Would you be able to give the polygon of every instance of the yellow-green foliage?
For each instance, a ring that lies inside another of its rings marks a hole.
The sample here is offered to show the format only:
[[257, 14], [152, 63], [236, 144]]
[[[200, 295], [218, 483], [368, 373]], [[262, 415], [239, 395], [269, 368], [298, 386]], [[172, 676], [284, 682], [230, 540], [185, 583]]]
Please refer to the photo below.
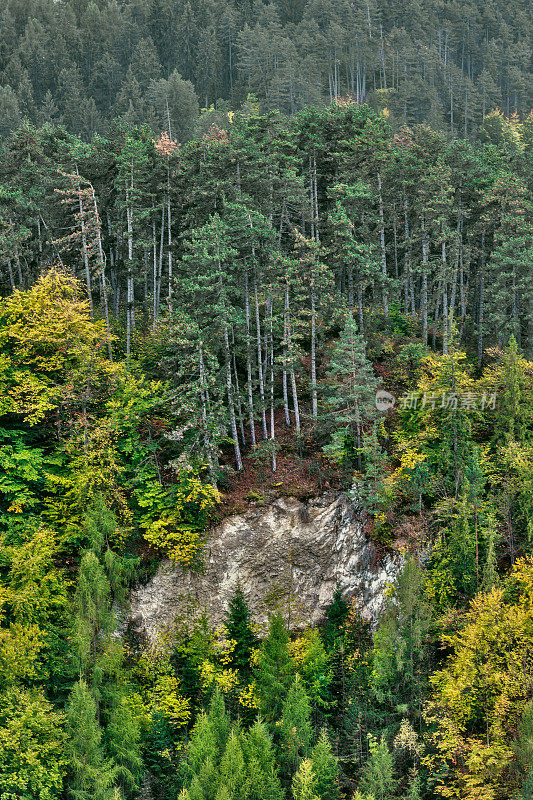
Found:
[[141, 519], [141, 526], [144, 530], [144, 538], [151, 544], [160, 550], [169, 558], [177, 563], [189, 565], [194, 561], [201, 539], [202, 532], [207, 524], [219, 499], [219, 494], [215, 487], [204, 481], [190, 468], [179, 473], [177, 483], [167, 488], [156, 483], [151, 486], [146, 486], [138, 500], [140, 506], [146, 510]]
[[158, 712], [174, 726], [179, 727], [187, 724], [191, 717], [191, 705], [189, 699], [182, 694], [180, 682], [175, 675], [163, 642], [154, 647], [146, 650], [137, 661], [135, 672], [135, 680], [141, 691], [133, 695], [132, 706], [135, 716], [140, 720], [143, 727], [150, 727], [150, 712]]
[[471, 602], [464, 628], [446, 638], [453, 652], [446, 666], [431, 677], [433, 693], [426, 710], [427, 720], [435, 729], [431, 739], [435, 751], [425, 759], [436, 782], [435, 791], [440, 797], [464, 800], [501, 800], [509, 796], [510, 766], [513, 754], [510, 745], [516, 725], [529, 698], [533, 657], [531, 633], [533, 626], [533, 560], [523, 559], [517, 562], [505, 585], [477, 595]]
[[18, 413], [31, 425], [37, 424], [52, 412], [60, 410], [69, 414], [83, 414], [88, 401], [94, 398], [96, 392], [105, 391], [117, 368], [103, 356], [108, 337], [103, 322], [91, 320], [87, 301], [80, 300], [78, 284], [72, 276], [58, 269], [52, 269], [42, 276], [34, 287], [26, 291], [17, 291], [0, 301], [0, 349], [3, 355], [0, 364], [0, 413]]

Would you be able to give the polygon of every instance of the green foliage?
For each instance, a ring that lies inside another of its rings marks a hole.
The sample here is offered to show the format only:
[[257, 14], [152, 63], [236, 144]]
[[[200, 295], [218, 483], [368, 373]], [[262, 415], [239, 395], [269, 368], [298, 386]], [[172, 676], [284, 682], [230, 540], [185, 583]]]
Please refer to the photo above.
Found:
[[431, 621], [431, 613], [424, 596], [426, 575], [413, 557], [409, 557], [390, 592], [386, 607], [374, 636], [372, 659], [372, 686], [379, 700], [388, 704], [392, 710], [407, 712], [416, 719], [422, 712], [422, 703], [429, 672], [429, 637]]
[[21, 800], [58, 800], [62, 795], [63, 779], [66, 763], [64, 724], [64, 716], [55, 710], [40, 690], [30, 690], [19, 688], [11, 688], [3, 694], [0, 704], [0, 796], [7, 798], [15, 797]]
[[335, 419], [336, 434], [333, 443], [325, 447], [325, 451], [342, 463], [346, 459], [350, 462], [356, 461], [361, 468], [361, 449], [363, 445], [363, 426], [375, 418], [376, 412], [374, 401], [378, 383], [365, 353], [366, 345], [362, 336], [357, 330], [357, 326], [352, 316], [348, 315], [333, 352], [326, 379], [326, 390], [328, 394], [326, 401], [329, 411], [329, 419]]
[[293, 665], [290, 657], [289, 644], [289, 638], [281, 615], [278, 611], [270, 617], [268, 634], [262, 643], [257, 654], [256, 660], [255, 679], [260, 711], [265, 720], [272, 726], [279, 718], [288, 692], [293, 680]]
[[252, 651], [257, 644], [256, 637], [251, 626], [251, 614], [241, 587], [238, 584], [230, 600], [226, 621], [226, 627], [228, 635], [235, 643], [231, 656], [231, 664], [239, 673], [245, 681], [251, 676], [251, 663]]
[[380, 800], [388, 800], [394, 796], [396, 787], [396, 781], [394, 777], [394, 758], [390, 751], [384, 737], [379, 741], [370, 736], [369, 739], [369, 758], [364, 768], [361, 786], [363, 792]]
[[301, 762], [298, 770], [295, 775], [292, 782], [292, 794], [293, 800], [319, 800], [319, 796], [316, 792], [316, 777], [314, 773], [312, 761], [310, 759], [306, 759]]
[[219, 499], [218, 491], [210, 484], [206, 483], [190, 468], [179, 473], [176, 482], [169, 487], [163, 487], [153, 472], [153, 483], [149, 483], [149, 475], [144, 476], [143, 484], [137, 492], [137, 500], [142, 510], [139, 522], [147, 542], [159, 549], [163, 554], [177, 563], [191, 565], [197, 557], [202, 534]]
[[[205, 4], [87, 4], [66, 0], [59, 15], [43, 0], [38, 15], [9, 0], [0, 21], [3, 130], [22, 116], [51, 123], [38, 131], [26, 122], [0, 148], [0, 795], [12, 798], [131, 800], [137, 796], [188, 800], [336, 800], [347, 786], [359, 785], [367, 800], [400, 796], [496, 800], [530, 792], [531, 563], [527, 558], [533, 535], [533, 366], [531, 360], [531, 120], [511, 116], [512, 107], [525, 108], [524, 16], [510, 26], [491, 8], [478, 26], [476, 8], [464, 7], [459, 23], [445, 6], [433, 13], [373, 6], [345, 9], [338, 2]], [[150, 646], [138, 632], [120, 636], [131, 580], [143, 582], [161, 555], [201, 572], [203, 535], [213, 520], [282, 485], [307, 498], [330, 486], [374, 518], [364, 529], [383, 552], [428, 554], [422, 565], [408, 555], [374, 630], [362, 617], [366, 592], [348, 605], [337, 591], [323, 627], [312, 627], [303, 612], [294, 621], [294, 577], [267, 591], [266, 604], [277, 594], [289, 598], [290, 635], [279, 613], [260, 642], [241, 590], [232, 597], [225, 625], [215, 630], [194, 603]], [[208, 109], [194, 135], [196, 73]], [[398, 399], [388, 412], [374, 406], [378, 384]], [[498, 99], [507, 103], [507, 116], [489, 110]], [[409, 30], [421, 47], [413, 61]], [[504, 45], [507, 66], [493, 62]], [[224, 94], [232, 103], [209, 105]]]
[[322, 729], [315, 745], [311, 751], [311, 760], [316, 780], [315, 784], [317, 795], [323, 800], [337, 800], [340, 798], [339, 773], [339, 765], [338, 760], [333, 753], [331, 744], [326, 729]]
[[73, 800], [107, 800], [111, 795], [111, 788], [118, 771], [111, 761], [105, 758], [102, 745], [102, 734], [96, 716], [97, 706], [85, 681], [79, 680], [73, 687], [66, 713], [66, 727], [67, 741], [65, 750], [71, 776], [70, 789]]
[[272, 740], [264, 723], [258, 720], [247, 732], [231, 724], [220, 693], [214, 693], [207, 714], [200, 715], [192, 731], [187, 751], [187, 790], [190, 798], [224, 797], [233, 800], [282, 800], [284, 796], [279, 780]]
[[282, 710], [281, 718], [279, 722], [280, 748], [280, 758], [287, 776], [294, 775], [302, 759], [308, 757], [313, 734], [311, 722], [311, 707], [303, 683], [297, 675], [288, 692]]

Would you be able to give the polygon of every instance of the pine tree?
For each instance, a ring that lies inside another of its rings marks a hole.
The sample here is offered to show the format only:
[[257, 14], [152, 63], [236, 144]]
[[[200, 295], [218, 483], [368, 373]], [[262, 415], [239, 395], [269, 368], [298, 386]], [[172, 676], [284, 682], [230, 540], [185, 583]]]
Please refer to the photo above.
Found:
[[356, 458], [361, 469], [361, 451], [363, 440], [363, 425], [375, 418], [375, 394], [378, 383], [374, 375], [372, 367], [365, 354], [365, 341], [357, 331], [357, 326], [352, 316], [348, 315], [344, 326], [334, 350], [325, 381], [326, 403], [329, 410], [326, 417], [326, 422], [330, 428], [335, 426], [336, 430], [333, 436], [333, 443], [327, 447], [326, 451], [340, 460]]

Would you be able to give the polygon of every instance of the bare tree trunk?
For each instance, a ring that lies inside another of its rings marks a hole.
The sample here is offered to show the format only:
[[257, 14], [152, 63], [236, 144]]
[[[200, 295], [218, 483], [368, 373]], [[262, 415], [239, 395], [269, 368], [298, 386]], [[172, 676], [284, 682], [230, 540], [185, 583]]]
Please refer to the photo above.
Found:
[[482, 233], [481, 238], [481, 251], [479, 277], [479, 300], [478, 323], [478, 367], [481, 367], [483, 358], [483, 342], [484, 310], [484, 296], [485, 274], [485, 262], [486, 258], [485, 253], [485, 233]]
[[318, 398], [317, 387], [316, 364], [316, 297], [313, 283], [311, 286], [311, 388], [312, 410], [312, 414], [315, 419], [317, 419], [318, 413]]
[[442, 283], [443, 293], [442, 299], [443, 307], [443, 354], [448, 354], [448, 346], [449, 336], [448, 325], [449, 321], [448, 316], [448, 290], [447, 267], [446, 243], [443, 239], [441, 249], [441, 257], [443, 273]]
[[152, 219], [153, 253], [153, 332], [155, 333], [157, 326], [159, 308], [158, 303], [158, 272], [157, 249], [156, 226], [155, 214]]
[[237, 412], [239, 423], [239, 428], [241, 436], [241, 440], [244, 448], [246, 445], [246, 440], [244, 428], [244, 421], [242, 411], [242, 405], [241, 401], [236, 358], [236, 353], [234, 331], [232, 325], [232, 349], [233, 353], [232, 355], [233, 373], [235, 385], [235, 393]]
[[425, 216], [423, 213], [421, 218], [422, 234], [422, 284], [420, 304], [422, 315], [423, 341], [427, 345], [428, 340], [428, 276], [427, 272], [428, 268], [428, 242], [427, 237]]
[[11, 260], [9, 257], [7, 260], [9, 278], [12, 291], [16, 290], [15, 289], [15, 284]]
[[272, 443], [272, 472], [275, 472], [277, 468], [277, 463], [275, 443], [275, 417], [274, 394], [274, 353], [273, 330], [273, 300], [269, 297], [267, 304], [269, 311], [268, 315], [269, 319], [269, 352], [270, 374], [270, 439]]
[[127, 268], [127, 299], [126, 320], [127, 324], [126, 339], [126, 356], [129, 357], [131, 350], [131, 341], [134, 324], [133, 308], [134, 300], [133, 271], [133, 238], [132, 215], [129, 191], [126, 189], [126, 204], [127, 226], [128, 259]]
[[266, 418], [265, 399], [265, 392], [262, 357], [261, 328], [259, 307], [257, 283], [258, 282], [254, 281], [254, 292], [255, 308], [256, 324], [257, 346], [257, 352], [258, 372], [261, 410], [263, 439], [266, 440], [268, 438], [268, 434]]
[[251, 441], [252, 446], [256, 446], [253, 393], [252, 376], [251, 339], [251, 317], [250, 306], [249, 283], [248, 270], [245, 271], [245, 305], [246, 327], [246, 357], [247, 379], [248, 410], [249, 414], [249, 422]]
[[84, 266], [88, 299], [90, 312], [90, 316], [94, 317], [94, 310], [92, 296], [92, 287], [91, 276], [88, 253], [84, 210], [82, 197], [81, 184], [78, 168], [76, 164], [76, 174], [78, 181], [77, 186], [79, 207], [80, 225], [82, 244], [82, 251]]
[[387, 278], [387, 265], [385, 239], [384, 209], [382, 193], [382, 184], [380, 171], [377, 174], [379, 209], [379, 223], [380, 243], [382, 266], [382, 273], [383, 287], [382, 291], [384, 315], [388, 320], [389, 314]]
[[23, 279], [21, 265], [20, 256], [17, 241], [15, 235], [13, 222], [10, 217], [10, 228], [14, 246], [15, 258], [15, 265], [16, 263], [19, 285], [21, 288], [23, 284]]
[[108, 343], [107, 341], [109, 360], [113, 362], [113, 356], [111, 342], [111, 335], [108, 300], [106, 279], [105, 268], [106, 264], [101, 232], [101, 222], [98, 210], [94, 189], [91, 185], [91, 190], [94, 207], [95, 223], [97, 241], [100, 277], [101, 285], [102, 300], [104, 311], [104, 316], [108, 338]]
[[222, 321], [224, 347], [225, 363], [226, 384], [231, 432], [234, 445], [234, 450], [237, 470], [241, 471], [243, 467], [239, 442], [233, 392], [232, 372], [228, 325], [226, 318], [223, 283], [222, 282], [221, 265], [219, 261], [219, 287], [220, 297], [224, 310], [224, 315]]
[[284, 298], [284, 318], [283, 341], [283, 372], [282, 379], [284, 412], [286, 427], [290, 427], [291, 423], [288, 396], [288, 374], [287, 370], [288, 358], [289, 315], [289, 292], [288, 283], [286, 279]]
[[[172, 249], [172, 226], [171, 209], [170, 186], [170, 165], [167, 157], [167, 235], [168, 257], [168, 303], [169, 325], [170, 321], [172, 308], [173, 284], [173, 272]], [[170, 128], [170, 117], [169, 119], [169, 130]]]
[[205, 369], [203, 355], [202, 343], [199, 342], [198, 352], [200, 383], [200, 392], [202, 407], [202, 420], [204, 427], [204, 444], [208, 466], [212, 484], [216, 487], [216, 480], [213, 460], [211, 452], [211, 443], [207, 423], [207, 388], [205, 378]]

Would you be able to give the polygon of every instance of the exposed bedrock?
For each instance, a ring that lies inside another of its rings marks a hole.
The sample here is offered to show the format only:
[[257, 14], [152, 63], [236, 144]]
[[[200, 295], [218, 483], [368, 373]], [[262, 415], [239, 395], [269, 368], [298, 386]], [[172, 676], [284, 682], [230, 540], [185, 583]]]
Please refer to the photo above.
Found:
[[131, 595], [131, 620], [136, 630], [145, 632], [151, 641], [178, 616], [204, 610], [214, 625], [221, 622], [234, 589], [240, 583], [256, 621], [264, 625], [270, 608], [280, 596], [286, 613], [294, 626], [319, 622], [338, 585], [346, 597], [355, 598], [363, 616], [374, 623], [382, 606], [386, 587], [392, 582], [402, 566], [403, 560], [399, 553], [386, 554], [379, 560], [374, 546], [364, 533], [364, 516], [344, 495], [330, 494], [304, 502], [291, 498], [281, 498], [264, 507], [251, 508], [240, 514], [226, 519], [210, 532], [204, 548], [204, 569], [202, 573], [186, 571], [167, 561], [162, 563], [154, 577], [144, 586], [137, 588]]

